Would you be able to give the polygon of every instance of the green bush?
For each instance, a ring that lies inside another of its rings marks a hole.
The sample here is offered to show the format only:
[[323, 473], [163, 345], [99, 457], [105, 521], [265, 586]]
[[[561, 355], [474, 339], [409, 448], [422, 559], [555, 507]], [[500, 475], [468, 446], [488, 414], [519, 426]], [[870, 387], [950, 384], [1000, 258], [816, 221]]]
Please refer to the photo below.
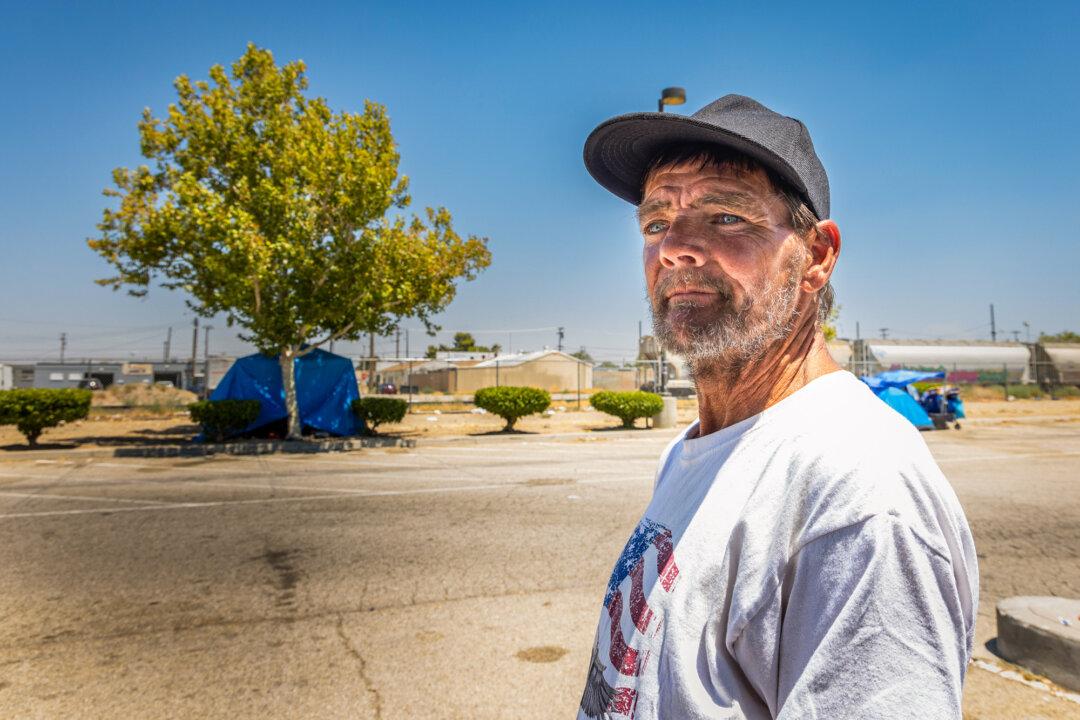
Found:
[[364, 422], [366, 430], [372, 435], [377, 434], [376, 427], [383, 423], [400, 423], [408, 412], [408, 402], [402, 399], [381, 397], [365, 397], [354, 400], [352, 404], [352, 411], [358, 418]]
[[257, 400], [209, 400], [192, 403], [188, 407], [192, 421], [201, 425], [205, 435], [217, 442], [222, 442], [228, 436], [241, 431], [257, 419], [261, 410], [261, 403]]
[[661, 412], [663, 408], [663, 399], [657, 394], [641, 391], [601, 391], [591, 395], [590, 404], [597, 410], [616, 417], [620, 419], [624, 428], [631, 428], [637, 418], [648, 418]]
[[1055, 399], [1069, 398], [1076, 397], [1080, 397], [1080, 387], [1069, 385], [1057, 387], [1051, 391], [1051, 396]]
[[91, 391], [80, 389], [15, 389], [0, 392], [0, 425], [14, 425], [27, 439], [30, 446], [36, 446], [38, 439], [45, 428], [54, 427], [63, 422], [69, 422], [86, 418], [91, 404]]
[[545, 390], [529, 387], [502, 386], [479, 389], [474, 396], [474, 405], [503, 418], [507, 422], [503, 432], [512, 431], [516, 421], [522, 417], [545, 411], [550, 406], [551, 400], [550, 394]]

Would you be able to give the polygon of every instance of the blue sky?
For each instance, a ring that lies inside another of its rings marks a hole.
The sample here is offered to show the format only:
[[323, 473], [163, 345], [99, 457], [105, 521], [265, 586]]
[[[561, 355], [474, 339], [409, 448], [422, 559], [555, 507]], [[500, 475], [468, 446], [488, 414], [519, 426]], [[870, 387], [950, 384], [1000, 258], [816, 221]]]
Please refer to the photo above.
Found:
[[[139, 164], [136, 123], [144, 106], [161, 115], [174, 97], [172, 81], [180, 73], [203, 79], [212, 63], [231, 64], [250, 41], [273, 50], [278, 61], [305, 60], [312, 88], [336, 110], [360, 110], [366, 97], [387, 105], [416, 207], [447, 205], [459, 231], [489, 237], [494, 262], [438, 320], [447, 333], [472, 329], [480, 340], [523, 349], [555, 344], [555, 326], [565, 326], [567, 348], [585, 346], [597, 358], [633, 357], [639, 320], [648, 321], [632, 208], [595, 185], [580, 162], [583, 141], [594, 125], [615, 114], [653, 109], [662, 86], [687, 87], [686, 114], [730, 91], [746, 94], [807, 123], [832, 182], [832, 213], [843, 231], [844, 247], [835, 279], [842, 335], [877, 335], [886, 326], [893, 337], [989, 338], [989, 303], [995, 303], [1000, 330], [1080, 330], [1080, 253], [1073, 224], [1080, 186], [1079, 4], [1073, 3], [817, 3], [533, 3], [110, 3], [107, 7], [43, 2], [5, 4], [0, 21], [0, 77], [7, 92], [0, 120], [0, 358], [56, 357], [59, 332], [68, 332], [68, 357], [159, 354], [167, 326], [174, 326], [174, 349], [190, 343], [190, 315], [178, 294], [156, 288], [142, 301], [92, 284], [109, 270], [84, 244], [99, 221], [111, 168]], [[241, 352], [245, 347], [216, 320], [211, 349]], [[406, 320], [413, 352], [427, 344], [416, 321]], [[383, 353], [394, 349], [390, 339], [378, 342]]]

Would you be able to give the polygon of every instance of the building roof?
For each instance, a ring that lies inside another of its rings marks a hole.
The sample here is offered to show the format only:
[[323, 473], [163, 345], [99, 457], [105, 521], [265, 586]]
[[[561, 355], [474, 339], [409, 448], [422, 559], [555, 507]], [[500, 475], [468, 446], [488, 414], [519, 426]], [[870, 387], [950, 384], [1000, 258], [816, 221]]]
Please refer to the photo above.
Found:
[[546, 349], [532, 352], [503, 355], [477, 363], [472, 367], [481, 368], [493, 368], [497, 366], [501, 368], [511, 367], [539, 360], [552, 355], [556, 355], [569, 360], [591, 366], [592, 364], [568, 354], [557, 350]]

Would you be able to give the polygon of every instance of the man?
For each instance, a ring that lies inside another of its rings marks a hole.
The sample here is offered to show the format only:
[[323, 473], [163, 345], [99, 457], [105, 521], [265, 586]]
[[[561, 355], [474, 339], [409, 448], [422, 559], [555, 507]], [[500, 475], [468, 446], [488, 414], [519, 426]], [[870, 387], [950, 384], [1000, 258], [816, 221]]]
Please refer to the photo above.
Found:
[[820, 327], [832, 304], [831, 278], [841, 247], [839, 228], [829, 217], [829, 182], [804, 125], [744, 97], [728, 94], [689, 117], [655, 113], [625, 115], [600, 124], [585, 143], [585, 165], [602, 186], [637, 206], [645, 275], [656, 335], [667, 350], [685, 356], [697, 385], [700, 418], [671, 442], [661, 458], [652, 500], [614, 567], [603, 606], [578, 718], [961, 718], [961, 687], [972, 647], [978, 592], [976, 556], [968, 525], [954, 493], [915, 428], [831, 359]]

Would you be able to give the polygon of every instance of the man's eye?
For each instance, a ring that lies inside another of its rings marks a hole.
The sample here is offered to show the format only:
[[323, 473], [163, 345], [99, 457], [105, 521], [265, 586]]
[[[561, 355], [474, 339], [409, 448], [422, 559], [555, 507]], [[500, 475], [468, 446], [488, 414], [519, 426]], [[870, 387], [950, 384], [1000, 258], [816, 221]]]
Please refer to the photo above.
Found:
[[742, 218], [736, 215], [727, 213], [716, 215], [713, 221], [719, 224], [728, 225], [737, 224], [744, 221]]
[[646, 234], [655, 234], [661, 232], [665, 229], [666, 225], [663, 221], [654, 221], [647, 223], [644, 229]]

